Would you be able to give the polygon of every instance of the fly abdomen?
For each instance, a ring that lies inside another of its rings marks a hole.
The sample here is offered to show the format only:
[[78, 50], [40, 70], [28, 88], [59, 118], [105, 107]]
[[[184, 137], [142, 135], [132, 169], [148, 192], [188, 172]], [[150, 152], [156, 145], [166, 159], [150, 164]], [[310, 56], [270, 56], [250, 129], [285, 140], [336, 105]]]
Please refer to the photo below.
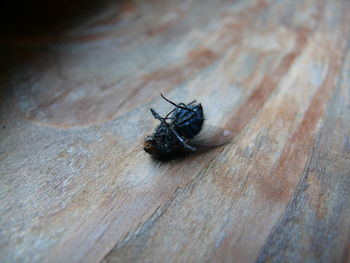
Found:
[[203, 114], [203, 110], [201, 104], [196, 104], [198, 105], [190, 105], [186, 107], [190, 110], [179, 108], [175, 111], [175, 112], [173, 116], [174, 121], [173, 122], [173, 126], [177, 133], [182, 136], [189, 139], [193, 138], [195, 136], [201, 131], [204, 119]]

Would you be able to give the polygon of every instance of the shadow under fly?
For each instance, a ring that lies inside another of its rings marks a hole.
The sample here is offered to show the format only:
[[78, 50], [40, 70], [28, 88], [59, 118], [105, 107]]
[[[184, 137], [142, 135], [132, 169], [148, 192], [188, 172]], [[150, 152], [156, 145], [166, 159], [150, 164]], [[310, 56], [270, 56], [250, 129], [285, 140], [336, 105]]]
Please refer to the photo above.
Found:
[[204, 125], [204, 119], [203, 108], [201, 104], [196, 102], [195, 100], [187, 104], [183, 103], [177, 104], [164, 97], [161, 93], [161, 97], [166, 101], [174, 106], [174, 109], [169, 112], [165, 117], [161, 117], [156, 111], [151, 108], [150, 110], [154, 118], [160, 121], [154, 132], [151, 136], [147, 136], [144, 140], [144, 150], [155, 158], [164, 159], [174, 158], [186, 154], [196, 152], [202, 150], [206, 150], [221, 146], [231, 141], [233, 133], [227, 130], [206, 124]]

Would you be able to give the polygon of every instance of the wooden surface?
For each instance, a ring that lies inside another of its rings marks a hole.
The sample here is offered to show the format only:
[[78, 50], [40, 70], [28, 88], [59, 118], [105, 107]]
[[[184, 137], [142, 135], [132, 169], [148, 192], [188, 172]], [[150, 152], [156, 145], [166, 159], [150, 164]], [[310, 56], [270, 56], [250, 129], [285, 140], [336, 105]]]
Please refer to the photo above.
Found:
[[[238, 0], [234, 1], [186, 0], [114, 1], [99, 2], [67, 26], [53, 30], [29, 31], [2, 35], [0, 129], [0, 262], [350, 262], [350, 30], [350, 0]], [[143, 138], [151, 133], [156, 124], [148, 109], [153, 107], [163, 114], [172, 108], [159, 98], [160, 91], [176, 102], [188, 102], [196, 99], [203, 104], [207, 122], [234, 130], [235, 135], [231, 144], [200, 155], [163, 163], [152, 160], [142, 149]]]

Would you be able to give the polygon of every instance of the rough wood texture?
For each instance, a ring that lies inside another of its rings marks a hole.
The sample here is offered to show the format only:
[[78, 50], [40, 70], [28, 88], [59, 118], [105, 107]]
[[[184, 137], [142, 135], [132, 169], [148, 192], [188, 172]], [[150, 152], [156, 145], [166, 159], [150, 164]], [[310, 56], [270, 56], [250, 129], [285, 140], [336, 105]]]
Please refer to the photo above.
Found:
[[[2, 49], [7, 52], [2, 56], [0, 120], [0, 262], [350, 262], [350, 47], [350, 2], [346, 0], [265, 0], [233, 1], [187, 0], [117, 1], [110, 0], [91, 10], [77, 22], [53, 32], [6, 34], [1, 37]], [[143, 138], [152, 132], [156, 124], [149, 112], [150, 106], [165, 114], [171, 107], [159, 98], [160, 91], [175, 101], [189, 102], [195, 98], [204, 105], [207, 122], [234, 130], [235, 136], [231, 144], [203, 154], [163, 163], [152, 160], [142, 149]]]

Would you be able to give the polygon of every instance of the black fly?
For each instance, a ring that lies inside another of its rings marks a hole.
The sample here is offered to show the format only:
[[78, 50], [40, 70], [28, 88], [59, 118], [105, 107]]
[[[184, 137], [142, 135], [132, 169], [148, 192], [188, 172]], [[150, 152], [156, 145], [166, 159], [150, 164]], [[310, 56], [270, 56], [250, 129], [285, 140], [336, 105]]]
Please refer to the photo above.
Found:
[[157, 158], [163, 159], [175, 157], [180, 154], [195, 152], [199, 150], [207, 149], [217, 147], [228, 143], [232, 138], [233, 134], [229, 131], [208, 125], [204, 125], [204, 130], [203, 127], [204, 117], [202, 104], [193, 101], [187, 104], [181, 103], [177, 104], [166, 98], [161, 94], [162, 98], [174, 106], [176, 107], [164, 117], [161, 117], [155, 110], [150, 109], [154, 118], [160, 121], [160, 122], [152, 136], [147, 136], [144, 141], [144, 150], [151, 155]]

